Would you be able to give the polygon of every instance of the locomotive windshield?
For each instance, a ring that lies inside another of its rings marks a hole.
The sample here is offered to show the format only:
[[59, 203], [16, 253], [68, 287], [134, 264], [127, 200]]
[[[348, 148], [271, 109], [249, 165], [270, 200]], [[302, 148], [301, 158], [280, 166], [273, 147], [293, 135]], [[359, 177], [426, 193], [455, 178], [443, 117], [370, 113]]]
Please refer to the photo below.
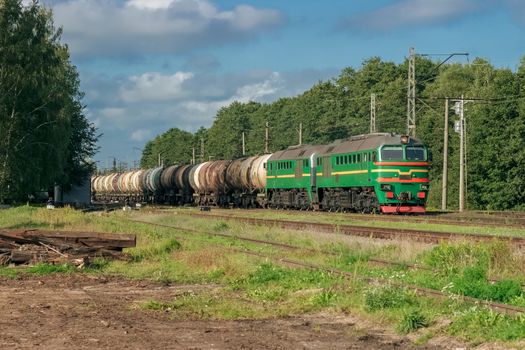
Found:
[[425, 148], [420, 146], [406, 146], [406, 159], [409, 160], [426, 160]]
[[402, 160], [403, 158], [403, 147], [401, 146], [384, 146], [381, 151], [381, 156], [382, 160]]
[[404, 160], [419, 161], [423, 161], [427, 159], [426, 155], [426, 151], [425, 147], [421, 146], [408, 146], [408, 145], [404, 147], [400, 145], [391, 145], [387, 146], [383, 146], [381, 150], [381, 159], [385, 161], [392, 160]]

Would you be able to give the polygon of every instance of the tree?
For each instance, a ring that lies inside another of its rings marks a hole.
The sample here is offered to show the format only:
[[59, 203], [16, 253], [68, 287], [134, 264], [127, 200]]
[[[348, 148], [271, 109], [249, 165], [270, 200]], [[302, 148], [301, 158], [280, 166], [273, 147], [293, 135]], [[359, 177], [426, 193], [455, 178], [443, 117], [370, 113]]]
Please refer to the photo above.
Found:
[[184, 131], [177, 128], [172, 128], [163, 134], [156, 137], [154, 140], [147, 143], [144, 148], [141, 160], [141, 166], [144, 168], [151, 168], [159, 165], [159, 158], [162, 165], [183, 164], [189, 164], [192, 156], [193, 136], [190, 132]]
[[24, 8], [19, 0], [1, 0], [0, 5], [0, 201], [22, 199], [29, 193], [50, 187], [56, 182], [66, 185], [81, 182], [94, 167], [89, 159], [96, 151], [96, 129], [84, 116], [81, 101], [83, 95], [79, 90], [78, 74], [70, 62], [67, 47], [60, 43], [61, 30], [54, 27], [51, 12], [39, 5], [36, 1]]

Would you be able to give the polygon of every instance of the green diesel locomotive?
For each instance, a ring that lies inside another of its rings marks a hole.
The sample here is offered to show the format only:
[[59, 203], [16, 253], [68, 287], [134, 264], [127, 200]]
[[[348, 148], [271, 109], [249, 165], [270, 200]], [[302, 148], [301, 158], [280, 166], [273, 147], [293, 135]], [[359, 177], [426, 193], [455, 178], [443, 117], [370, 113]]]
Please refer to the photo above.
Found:
[[273, 153], [266, 165], [267, 171], [266, 199], [268, 206], [275, 208], [320, 209], [334, 211], [346, 211], [394, 213], [424, 213], [429, 187], [429, 152], [426, 146], [414, 138], [386, 133], [376, 133], [351, 137], [325, 145], [312, 145], [297, 146]]

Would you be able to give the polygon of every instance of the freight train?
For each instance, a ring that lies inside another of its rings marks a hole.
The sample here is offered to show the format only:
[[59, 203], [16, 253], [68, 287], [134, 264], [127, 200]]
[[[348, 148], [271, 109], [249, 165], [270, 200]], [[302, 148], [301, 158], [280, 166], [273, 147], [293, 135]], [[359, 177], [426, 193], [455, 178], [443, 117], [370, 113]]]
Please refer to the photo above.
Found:
[[430, 157], [428, 148], [415, 138], [387, 133], [376, 133], [355, 136], [325, 145], [300, 145], [270, 154], [232, 160], [209, 161], [194, 165], [175, 165], [92, 177], [93, 200], [97, 202], [158, 203], [177, 205], [189, 204], [202, 206], [284, 208], [315, 210], [396, 213], [424, 213], [429, 189], [429, 177]]

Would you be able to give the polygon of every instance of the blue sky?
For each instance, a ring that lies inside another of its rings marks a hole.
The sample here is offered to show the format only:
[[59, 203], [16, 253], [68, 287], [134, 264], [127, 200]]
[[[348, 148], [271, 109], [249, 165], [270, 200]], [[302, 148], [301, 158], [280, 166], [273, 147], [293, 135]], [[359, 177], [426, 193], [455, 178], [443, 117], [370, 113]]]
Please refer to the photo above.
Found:
[[[341, 0], [105, 0], [42, 0], [53, 9], [56, 24], [64, 28], [63, 41], [69, 45], [73, 62], [79, 70], [87, 117], [96, 124], [103, 135], [99, 141], [100, 151], [94, 159], [105, 167], [113, 156], [131, 165], [140, 158], [140, 150], [148, 140], [172, 127], [193, 131], [201, 126], [210, 127], [217, 109], [236, 100], [270, 102], [282, 97], [300, 94], [318, 81], [336, 77], [345, 66], [358, 68], [363, 61], [374, 56], [401, 63], [412, 45], [419, 53], [469, 52], [471, 61], [476, 57], [483, 57], [499, 67], [516, 68], [525, 52], [525, 0], [379, 0], [375, 1]], [[466, 63], [465, 58], [456, 58], [457, 62]]]

